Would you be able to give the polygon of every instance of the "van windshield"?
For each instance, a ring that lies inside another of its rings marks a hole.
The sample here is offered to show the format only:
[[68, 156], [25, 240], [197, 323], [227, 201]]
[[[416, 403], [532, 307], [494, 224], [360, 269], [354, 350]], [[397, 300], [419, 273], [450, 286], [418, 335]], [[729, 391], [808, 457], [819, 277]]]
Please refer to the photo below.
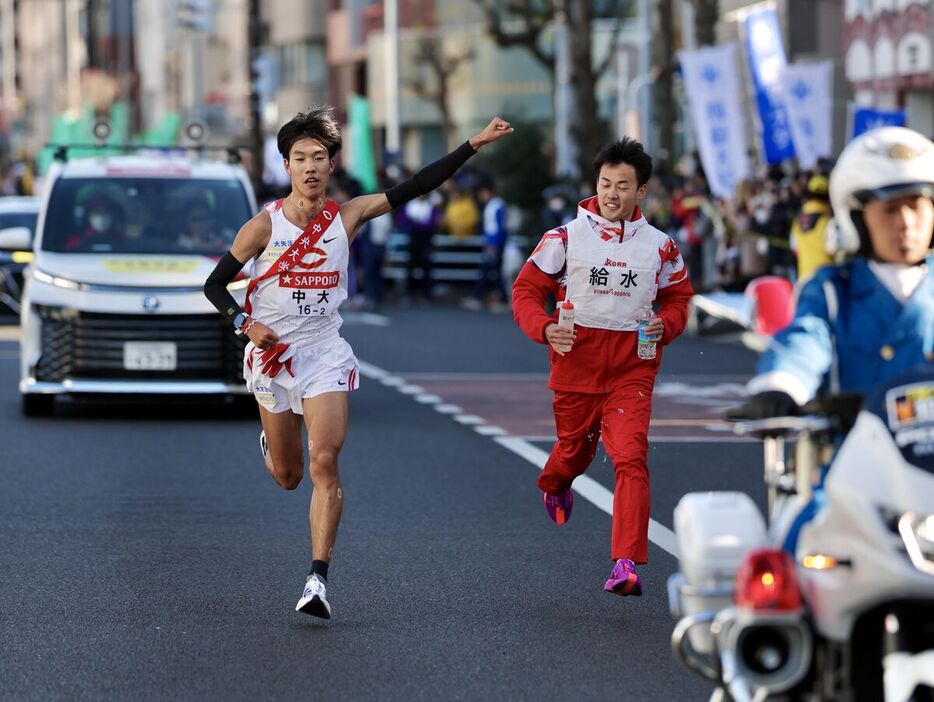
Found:
[[241, 183], [236, 180], [200, 180], [169, 178], [121, 178], [62, 178], [57, 181], [50, 196], [41, 246], [44, 251], [55, 252], [116, 253], [151, 254], [181, 253], [201, 255], [221, 255], [230, 247], [239, 228], [252, 216], [247, 195]]

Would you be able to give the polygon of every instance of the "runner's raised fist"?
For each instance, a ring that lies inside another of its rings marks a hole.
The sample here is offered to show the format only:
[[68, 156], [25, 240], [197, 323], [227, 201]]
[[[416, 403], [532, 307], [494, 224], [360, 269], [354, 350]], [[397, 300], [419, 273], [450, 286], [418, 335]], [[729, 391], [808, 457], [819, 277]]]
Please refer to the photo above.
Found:
[[470, 139], [470, 145], [476, 150], [484, 145], [497, 140], [509, 134], [513, 133], [514, 130], [508, 122], [498, 117], [494, 117], [488, 125], [478, 134]]

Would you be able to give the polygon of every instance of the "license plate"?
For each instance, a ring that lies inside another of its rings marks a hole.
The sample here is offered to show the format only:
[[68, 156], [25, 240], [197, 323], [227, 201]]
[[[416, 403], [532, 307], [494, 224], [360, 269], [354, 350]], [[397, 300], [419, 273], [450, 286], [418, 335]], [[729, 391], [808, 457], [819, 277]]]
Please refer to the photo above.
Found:
[[124, 368], [128, 370], [161, 370], [168, 371], [175, 370], [177, 366], [177, 347], [175, 343], [169, 342], [125, 342], [124, 347]]

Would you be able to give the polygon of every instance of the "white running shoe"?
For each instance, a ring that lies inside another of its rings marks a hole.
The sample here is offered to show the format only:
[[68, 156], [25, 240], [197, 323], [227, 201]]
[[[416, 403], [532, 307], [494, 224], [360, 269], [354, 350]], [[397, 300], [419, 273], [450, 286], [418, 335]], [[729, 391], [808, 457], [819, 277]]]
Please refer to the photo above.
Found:
[[326, 589], [325, 585], [316, 574], [310, 574], [307, 579], [301, 598], [296, 605], [296, 611], [325, 619], [329, 619], [331, 615], [331, 609], [326, 596]]
[[265, 434], [265, 431], [261, 431], [259, 439], [260, 446], [262, 455], [265, 460], [267, 458], [268, 450], [268, 445]]

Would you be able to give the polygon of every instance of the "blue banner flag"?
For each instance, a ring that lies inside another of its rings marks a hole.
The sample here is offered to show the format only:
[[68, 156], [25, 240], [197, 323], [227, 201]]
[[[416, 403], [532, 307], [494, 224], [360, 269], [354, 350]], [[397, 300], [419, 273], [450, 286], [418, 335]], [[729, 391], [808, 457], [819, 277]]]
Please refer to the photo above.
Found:
[[884, 111], [871, 108], [857, 108], [854, 113], [853, 120], [853, 129], [852, 138], [872, 129], [884, 126], [905, 126], [906, 122], [906, 111]]
[[753, 83], [761, 126], [761, 136], [765, 160], [769, 163], [777, 163], [796, 156], [791, 129], [783, 100], [783, 85], [786, 60], [777, 14], [773, 8], [766, 7], [747, 14], [743, 22], [746, 52]]

